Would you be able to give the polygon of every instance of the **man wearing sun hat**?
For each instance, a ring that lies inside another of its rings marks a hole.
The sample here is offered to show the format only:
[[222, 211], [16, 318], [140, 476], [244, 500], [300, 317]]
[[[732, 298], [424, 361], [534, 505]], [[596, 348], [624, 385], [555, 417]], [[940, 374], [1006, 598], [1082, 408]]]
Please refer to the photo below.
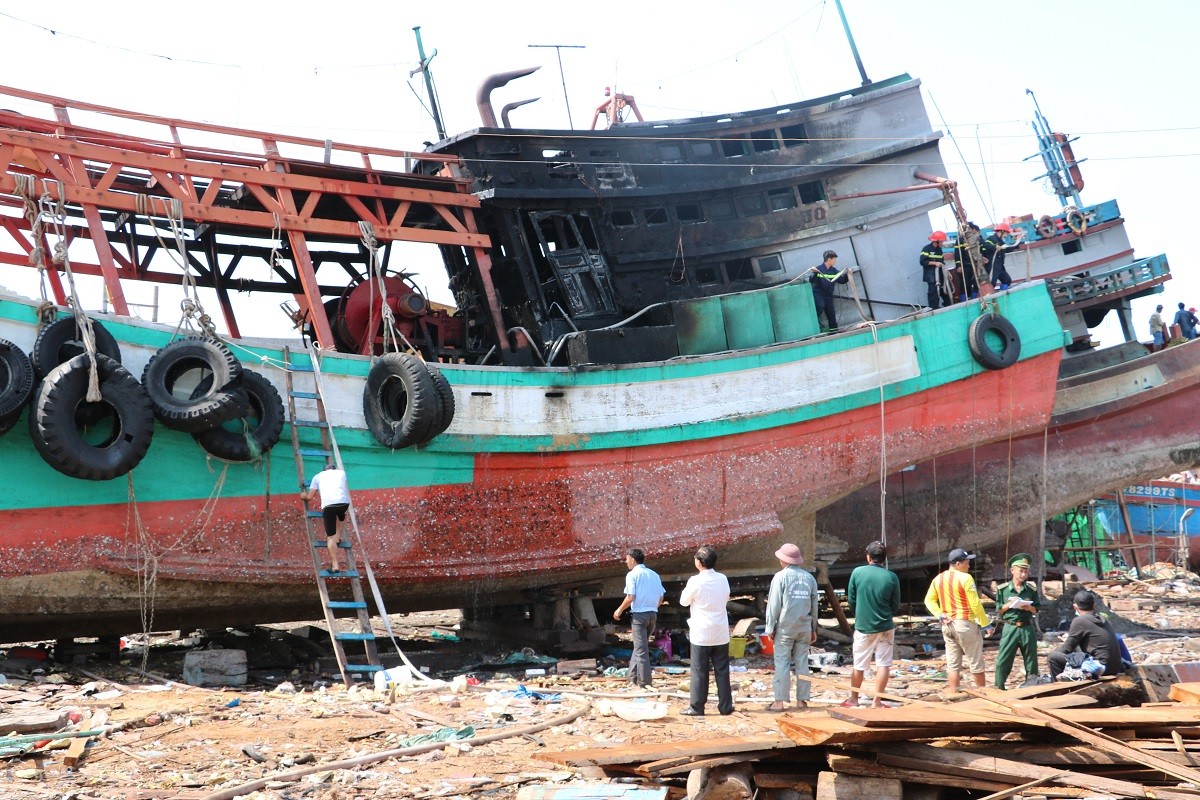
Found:
[[1001, 584], [997, 589], [995, 598], [1000, 620], [1004, 623], [995, 665], [994, 683], [996, 687], [1003, 690], [1018, 651], [1023, 655], [1026, 681], [1038, 677], [1036, 612], [1041, 608], [1036, 585], [1028, 581], [1031, 557], [1028, 553], [1018, 553], [1010, 558], [1008, 562], [1012, 581]]
[[930, 613], [940, 621], [946, 649], [946, 667], [949, 693], [954, 694], [959, 691], [960, 677], [964, 661], [971, 672], [975, 685], [981, 688], [985, 685], [984, 662], [982, 651], [984, 635], [990, 631], [988, 618], [980, 602], [974, 579], [970, 573], [970, 563], [976, 556], [961, 548], [950, 550], [947, 559], [950, 566], [933, 580], [925, 598], [925, 604]]
[[810, 683], [800, 677], [810, 674], [808, 654], [810, 645], [815, 641], [818, 592], [816, 580], [813, 575], [803, 568], [804, 558], [796, 544], [786, 543], [774, 553], [783, 568], [773, 576], [768, 596], [764, 633], [774, 638], [774, 671], [773, 688], [774, 703], [768, 709], [772, 711], [785, 711], [789, 702], [792, 672], [797, 675], [796, 686], [797, 708], [805, 708], [810, 694]]

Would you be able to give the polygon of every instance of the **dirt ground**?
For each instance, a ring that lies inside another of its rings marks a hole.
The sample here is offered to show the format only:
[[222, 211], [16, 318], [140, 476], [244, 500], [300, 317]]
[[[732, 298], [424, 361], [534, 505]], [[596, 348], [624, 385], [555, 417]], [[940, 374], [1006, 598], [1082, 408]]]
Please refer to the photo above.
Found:
[[[771, 699], [772, 660], [754, 652], [732, 662], [736, 712], [730, 716], [684, 717], [688, 676], [685, 663], [669, 663], [655, 671], [655, 695], [634, 692], [621, 675], [525, 676], [525, 670], [554, 668], [527, 660], [538, 655], [446, 640], [457, 618], [453, 611], [396, 617], [406, 655], [438, 679], [377, 693], [370, 683], [348, 689], [296, 668], [252, 671], [250, 684], [240, 689], [202, 689], [178, 684], [186, 644], [157, 637], [145, 665], [154, 678], [133, 671], [142, 666], [141, 651], [133, 647], [116, 664], [89, 659], [83, 664], [33, 666], [11, 658], [0, 663], [10, 681], [0, 688], [0, 726], [7, 735], [12, 719], [51, 712], [85, 714], [107, 711], [108, 734], [94, 739], [74, 768], [66, 766], [67, 749], [40, 750], [0, 762], [0, 797], [72, 800], [232, 797], [343, 800], [374, 798], [512, 798], [523, 785], [593, 780], [535, 758], [541, 752], [726, 736], [747, 736], [776, 731], [779, 715], [765, 710]], [[1112, 612], [1138, 664], [1193, 662], [1199, 649], [1190, 638], [1200, 627], [1200, 606], [1192, 604], [1200, 580], [1185, 572], [1145, 582], [1100, 584], [1093, 587]], [[897, 633], [908, 657], [897, 662], [888, 691], [902, 697], [942, 698], [946, 688], [937, 630], [927, 617], [906, 618]], [[1048, 584], [1042, 628], [1053, 628], [1063, 615], [1060, 585]], [[822, 687], [812, 690], [813, 707], [844, 701], [846, 692]], [[849, 667], [830, 665], [817, 674], [848, 686]], [[815, 649], [848, 655], [848, 647], [821, 640]], [[1024, 680], [1019, 658], [1008, 686]], [[601, 659], [599, 667], [624, 667], [624, 661]], [[986, 647], [990, 679], [995, 642]], [[1054, 634], [1047, 634], [1042, 653], [1054, 647]], [[399, 749], [409, 754], [376, 759]]]

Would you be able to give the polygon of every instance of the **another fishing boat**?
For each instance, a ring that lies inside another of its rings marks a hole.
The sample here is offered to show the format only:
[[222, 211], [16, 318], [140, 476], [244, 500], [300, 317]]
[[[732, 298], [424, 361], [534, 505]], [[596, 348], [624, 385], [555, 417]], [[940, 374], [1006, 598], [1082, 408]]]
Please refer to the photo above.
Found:
[[[1065, 338], [1041, 281], [934, 312], [918, 307], [922, 286], [883, 256], [897, 245], [928, 238], [924, 212], [954, 190], [919, 178], [913, 160], [937, 167], [936, 144], [913, 81], [906, 78], [819, 101], [737, 117], [782, 126], [768, 147], [739, 127], [737, 153], [716, 138], [707, 159], [738, 179], [697, 187], [747, 219], [697, 221], [680, 257], [622, 267], [624, 254], [590, 246], [576, 197], [568, 214], [529, 215], [518, 231], [498, 226], [500, 198], [475, 189], [455, 155], [383, 150], [158, 118], [8, 88], [0, 121], [0, 218], [7, 275], [41, 276], [42, 302], [9, 294], [0, 299], [0, 337], [6, 340], [0, 448], [7, 491], [0, 498], [0, 640], [310, 617], [320, 609], [297, 488], [325, 454], [297, 470], [279, 432], [310, 417], [318, 398], [350, 477], [361, 540], [389, 610], [537, 602], [576, 596], [598, 579], [620, 575], [623, 549], [638, 545], [665, 571], [687, 572], [696, 545], [715, 543], [729, 568], [760, 571], [783, 536], [811, 547], [816, 510], [876, 478], [881, 457], [898, 466], [1045, 428]], [[858, 268], [850, 274], [867, 324], [822, 334], [810, 285], [794, 280], [831, 245]], [[282, 294], [300, 305], [284, 311], [312, 339], [255, 339], [239, 333], [235, 292]], [[390, 259], [393, 241], [440, 247], [459, 308], [437, 308]], [[173, 284], [184, 291], [179, 319], [160, 324], [136, 319], [122, 287], [133, 281]], [[768, 287], [740, 278], [701, 285], [705, 269], [737, 257], [757, 275], [783, 274]], [[786, 138], [824, 137], [821, 119], [861, 125], [836, 153], [828, 143], [787, 145]], [[662, 123], [652, 148], [664, 175], [679, 167], [664, 143], [697, 127]], [[565, 161], [500, 154], [513, 181]], [[738, 164], [786, 155], [794, 161], [758, 186]], [[79, 285], [88, 276], [100, 277], [110, 313], [90, 312]], [[856, 141], [882, 126], [882, 108], [896, 140], [861, 154]], [[889, 179], [902, 191], [838, 200], [837, 193]], [[595, 209], [643, 190], [617, 181], [610, 192], [596, 186]], [[718, 256], [721, 229], [750, 237]], [[315, 361], [324, 376], [319, 399], [304, 380]], [[799, 184], [821, 185], [823, 198], [809, 204]], [[752, 186], [770, 211], [744, 205]], [[103, 400], [89, 402], [93, 363]], [[797, 233], [795, 216], [811, 212], [812, 224]], [[286, 420], [279, 394], [301, 409]], [[202, 307], [220, 308], [222, 331]], [[693, 261], [693, 244], [715, 260]]]
[[[843, 547], [855, 553], [874, 538], [888, 539], [893, 569], [936, 570], [950, 548], [961, 547], [990, 554], [999, 575], [1009, 554], [1043, 548], [1042, 522], [1117, 487], [1190, 468], [1200, 463], [1200, 420], [1193, 412], [1195, 391], [1200, 384], [1200, 344], [1179, 342], [1155, 353], [1134, 338], [1129, 301], [1161, 292], [1171, 273], [1164, 255], [1136, 259], [1115, 200], [1086, 207], [1078, 197], [1084, 181], [1067, 136], [1052, 131], [1039, 108], [1035, 125], [1047, 177], [1065, 206], [1058, 214], [1010, 219], [1018, 240], [1008, 254], [1007, 267], [1017, 281], [1040, 277], [1048, 282], [1058, 315], [1073, 340], [1060, 367], [1053, 417], [1045, 429], [937, 458], [888, 475], [884, 503], [879, 486], [866, 487], [819, 512], [817, 527], [833, 557]], [[1111, 312], [1118, 316], [1126, 342], [1096, 350], [1089, 334]]]
[[1136, 553], [1134, 566], [1166, 562], [1194, 568], [1200, 563], [1200, 509], [1200, 485], [1188, 470], [1171, 476], [1124, 487], [1099, 497], [1091, 504], [1095, 515], [1119, 546], [1129, 544], [1131, 531]]

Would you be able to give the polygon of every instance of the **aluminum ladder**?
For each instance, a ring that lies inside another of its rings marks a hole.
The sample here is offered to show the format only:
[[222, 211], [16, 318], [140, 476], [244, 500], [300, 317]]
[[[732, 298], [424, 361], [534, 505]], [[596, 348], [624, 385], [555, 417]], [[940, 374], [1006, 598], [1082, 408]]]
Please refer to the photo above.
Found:
[[[306, 534], [320, 597], [334, 652], [342, 679], [347, 687], [352, 686], [354, 674], [372, 673], [382, 670], [376, 642], [352, 547], [352, 539], [360, 539], [355, 515], [349, 510], [339, 546], [342, 551], [342, 570], [335, 571], [323, 567], [321, 554], [327, 547], [320, 508], [309, 508], [309, 501], [303, 501]], [[319, 372], [313, 368], [317, 354], [310, 351], [308, 364], [295, 362], [290, 348], [284, 347], [285, 379], [293, 450], [301, 489], [307, 488], [310, 478], [305, 462], [320, 464], [311, 474], [323, 470], [326, 459], [333, 458], [339, 470], [344, 468], [327, 419]], [[350, 589], [352, 600], [331, 600], [328, 581], [346, 581]], [[352, 617], [337, 617], [338, 611], [354, 611], [358, 630], [347, 632], [338, 631], [337, 622]], [[348, 660], [345, 644], [352, 642], [362, 644], [365, 663]], [[316, 418], [299, 418], [296, 400], [311, 401], [305, 410]], [[296, 377], [310, 376], [312, 391], [296, 389]]]

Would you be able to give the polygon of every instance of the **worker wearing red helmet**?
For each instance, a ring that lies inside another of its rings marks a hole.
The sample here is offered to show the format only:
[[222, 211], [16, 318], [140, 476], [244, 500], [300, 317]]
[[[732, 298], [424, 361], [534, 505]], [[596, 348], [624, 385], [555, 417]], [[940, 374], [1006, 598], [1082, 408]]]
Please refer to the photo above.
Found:
[[934, 231], [929, 238], [929, 243], [924, 246], [920, 252], [919, 261], [922, 268], [923, 281], [927, 284], [927, 304], [930, 309], [937, 309], [942, 304], [939, 289], [942, 281], [944, 262], [943, 246], [947, 239], [947, 235], [942, 231]]
[[1003, 222], [995, 225], [991, 234], [982, 240], [980, 244], [980, 251], [988, 271], [990, 282], [998, 289], [1003, 290], [1008, 288], [1012, 281], [1004, 266], [1006, 249], [1005, 242], [1005, 236], [1012, 233], [1012, 227]]

